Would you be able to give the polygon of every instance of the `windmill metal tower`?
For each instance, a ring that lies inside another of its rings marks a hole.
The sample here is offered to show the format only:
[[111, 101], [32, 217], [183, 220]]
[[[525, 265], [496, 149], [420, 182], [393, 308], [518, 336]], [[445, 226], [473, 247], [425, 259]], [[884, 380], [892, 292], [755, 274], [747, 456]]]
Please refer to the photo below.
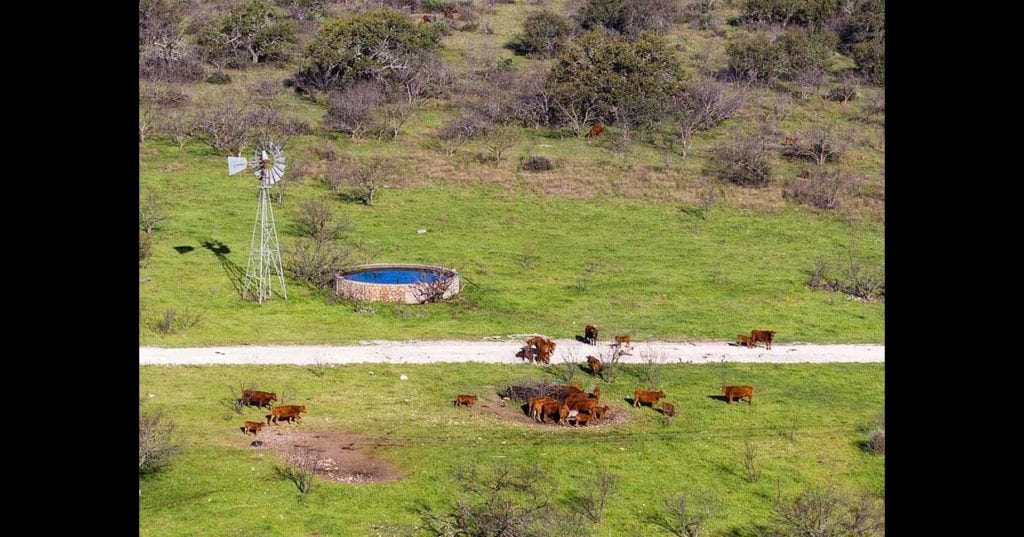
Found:
[[242, 298], [254, 298], [259, 304], [273, 296], [273, 281], [276, 277], [280, 284], [280, 295], [287, 300], [280, 250], [269, 192], [272, 185], [281, 179], [285, 166], [281, 145], [267, 141], [256, 148], [254, 160], [249, 161], [241, 157], [228, 157], [228, 174], [233, 175], [247, 168], [251, 168], [260, 182], [256, 216], [251, 241], [242, 294]]

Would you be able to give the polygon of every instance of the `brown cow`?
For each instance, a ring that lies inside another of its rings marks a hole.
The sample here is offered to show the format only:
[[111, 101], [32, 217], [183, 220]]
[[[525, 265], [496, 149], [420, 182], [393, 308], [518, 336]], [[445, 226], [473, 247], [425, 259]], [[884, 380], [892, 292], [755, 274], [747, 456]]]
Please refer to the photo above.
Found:
[[634, 393], [633, 400], [633, 406], [636, 407], [643, 405], [648, 405], [653, 408], [660, 398], [666, 397], [664, 391], [649, 391], [637, 389]]
[[[537, 349], [537, 361], [548, 364], [554, 351], [556, 344], [554, 341], [540, 336], [536, 336], [529, 339], [526, 342], [527, 349], [534, 347]], [[532, 356], [532, 350], [527, 350], [528, 355]]]
[[593, 356], [587, 356], [587, 360], [588, 366], [592, 374], [599, 374], [601, 369], [602, 364], [600, 360]]
[[752, 330], [750, 338], [751, 342], [751, 346], [757, 346], [757, 343], [763, 341], [766, 345], [766, 349], [770, 350], [775, 332], [776, 331], [756, 330]]
[[671, 403], [665, 402], [662, 405], [663, 413], [667, 416], [671, 417], [675, 415], [675, 407]]
[[284, 405], [280, 406], [276, 406], [271, 409], [271, 414], [266, 415], [267, 423], [272, 423], [277, 424], [279, 420], [284, 420], [290, 422], [294, 421], [296, 422], [301, 421], [301, 413], [306, 413], [307, 411], [305, 405]]
[[623, 335], [621, 336], [614, 336], [615, 344], [619, 346], [625, 345], [631, 347], [630, 335]]
[[530, 413], [530, 417], [540, 422], [542, 421], [542, 417], [543, 405], [546, 403], [556, 403], [559, 401], [547, 396], [538, 396], [536, 397], [531, 397], [528, 401]]
[[599, 400], [600, 398], [601, 389], [600, 386], [595, 386], [592, 392], [592, 396], [595, 400]]
[[593, 414], [595, 420], [600, 420], [604, 418], [602, 417], [610, 411], [610, 407], [606, 405], [602, 406], [596, 408], [595, 406]]
[[739, 334], [737, 337], [737, 345], [742, 346], [747, 346], [748, 348], [752, 347], [750, 335]]
[[595, 123], [591, 128], [589, 132], [586, 137], [591, 140], [601, 135], [604, 131], [604, 125], [601, 123]]
[[584, 335], [585, 342], [591, 345], [596, 345], [598, 336], [598, 328], [594, 325], [587, 324], [585, 328], [585, 337]]
[[460, 394], [453, 402], [453, 406], [463, 406], [470, 407], [478, 401], [478, 397], [474, 395], [470, 395]]
[[[547, 423], [547, 418], [553, 418], [557, 416], [559, 422], [562, 420], [561, 409], [565, 406], [556, 400], [550, 400], [542, 403], [540, 415], [542, 423]], [[568, 410], [566, 407], [566, 415], [568, 415]]]
[[242, 432], [247, 435], [251, 432], [255, 437], [265, 424], [262, 422], [246, 421], [243, 427], [241, 427]]
[[721, 386], [722, 393], [727, 397], [727, 403], [731, 405], [733, 400], [740, 400], [743, 398], [748, 398], [748, 404], [752, 404], [753, 388], [750, 386]]
[[574, 426], [587, 426], [592, 416], [591, 414], [587, 413], [579, 412], [575, 417]]
[[260, 391], [252, 389], [243, 390], [242, 396], [239, 400], [240, 404], [244, 406], [254, 406], [260, 408], [267, 408], [269, 411], [272, 402], [277, 401], [276, 393]]

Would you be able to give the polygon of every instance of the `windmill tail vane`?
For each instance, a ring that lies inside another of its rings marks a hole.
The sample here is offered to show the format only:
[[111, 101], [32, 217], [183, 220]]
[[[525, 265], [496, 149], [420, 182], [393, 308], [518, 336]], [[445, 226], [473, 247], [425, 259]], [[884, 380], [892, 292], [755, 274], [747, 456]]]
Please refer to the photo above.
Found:
[[268, 143], [255, 151], [255, 158], [251, 161], [241, 157], [228, 157], [228, 175], [234, 175], [246, 169], [251, 169], [260, 182], [259, 194], [256, 217], [253, 230], [242, 298], [254, 298], [260, 303], [271, 298], [274, 294], [273, 285], [275, 279], [279, 281], [281, 297], [287, 299], [281, 256], [273, 212], [268, 193], [269, 188], [283, 177], [285, 166], [285, 157], [279, 144]]

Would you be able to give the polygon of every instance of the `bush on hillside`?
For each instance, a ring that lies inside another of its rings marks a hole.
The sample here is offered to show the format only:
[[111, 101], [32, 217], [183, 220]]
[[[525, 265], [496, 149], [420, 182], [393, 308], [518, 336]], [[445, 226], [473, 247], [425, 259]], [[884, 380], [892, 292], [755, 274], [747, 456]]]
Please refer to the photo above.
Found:
[[543, 58], [555, 57], [562, 51], [564, 42], [571, 36], [575, 28], [574, 23], [564, 16], [548, 10], [544, 10], [530, 14], [524, 21], [522, 33], [518, 34], [508, 46], [519, 54], [531, 55]]

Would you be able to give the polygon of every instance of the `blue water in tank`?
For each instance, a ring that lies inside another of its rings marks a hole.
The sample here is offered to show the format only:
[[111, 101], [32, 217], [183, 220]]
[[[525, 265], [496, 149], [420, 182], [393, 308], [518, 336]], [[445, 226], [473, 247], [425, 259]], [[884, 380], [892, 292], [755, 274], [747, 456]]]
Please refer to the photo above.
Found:
[[384, 284], [412, 284], [424, 282], [432, 283], [445, 278], [445, 274], [433, 269], [395, 268], [384, 268], [380, 269], [371, 269], [344, 275], [343, 278], [352, 281], [365, 283]]

